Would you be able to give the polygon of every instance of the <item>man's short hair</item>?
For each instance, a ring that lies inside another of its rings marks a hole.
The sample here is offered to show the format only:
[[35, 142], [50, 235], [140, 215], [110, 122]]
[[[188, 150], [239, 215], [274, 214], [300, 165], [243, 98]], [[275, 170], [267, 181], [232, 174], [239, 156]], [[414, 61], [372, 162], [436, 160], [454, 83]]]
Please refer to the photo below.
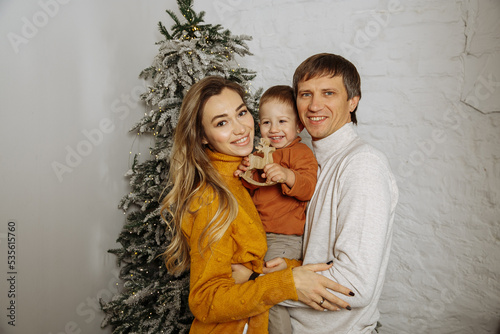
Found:
[[[356, 96], [361, 97], [361, 82], [359, 74], [355, 66], [348, 60], [338, 55], [329, 53], [319, 53], [308, 58], [299, 65], [296, 70], [293, 77], [293, 87], [295, 95], [297, 96], [298, 88], [298, 83], [301, 81], [306, 81], [313, 78], [327, 76], [333, 77], [338, 76], [342, 76], [344, 85], [348, 96], [348, 100]], [[356, 114], [357, 106], [352, 113], [351, 111], [351, 121], [355, 124], [357, 124]]]

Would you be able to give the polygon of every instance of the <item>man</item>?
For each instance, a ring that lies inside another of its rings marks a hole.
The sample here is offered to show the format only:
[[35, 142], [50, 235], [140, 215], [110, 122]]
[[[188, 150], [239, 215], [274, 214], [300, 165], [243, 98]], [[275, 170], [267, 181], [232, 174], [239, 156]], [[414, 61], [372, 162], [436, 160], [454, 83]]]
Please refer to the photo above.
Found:
[[[308, 207], [304, 238], [304, 264], [334, 261], [332, 268], [323, 272], [324, 276], [349, 288], [355, 293], [354, 297], [337, 296], [345, 299], [353, 310], [344, 309], [334, 312], [320, 312], [297, 302], [289, 309], [294, 333], [334, 334], [343, 333], [373, 333], [379, 318], [377, 305], [382, 289], [389, 257], [394, 216], [398, 197], [398, 189], [386, 157], [379, 151], [361, 140], [355, 132], [356, 112], [361, 95], [359, 75], [354, 65], [342, 57], [332, 54], [317, 54], [307, 59], [296, 69], [293, 79], [299, 117], [312, 138], [312, 147], [319, 164], [317, 187]], [[323, 299], [316, 302], [325, 308], [329, 302]]]

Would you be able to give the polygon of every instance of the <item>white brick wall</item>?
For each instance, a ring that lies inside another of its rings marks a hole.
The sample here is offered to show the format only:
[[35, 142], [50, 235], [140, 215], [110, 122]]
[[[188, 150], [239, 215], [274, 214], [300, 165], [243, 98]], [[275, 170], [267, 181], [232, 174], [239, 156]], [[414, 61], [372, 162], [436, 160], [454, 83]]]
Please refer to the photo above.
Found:
[[[497, 333], [500, 323], [500, 140], [500, 114], [490, 111], [500, 111], [498, 100], [500, 93], [500, 3], [496, 1], [320, 1], [218, 0], [211, 3], [197, 2], [195, 9], [207, 11], [206, 22], [220, 22], [235, 34], [247, 34], [253, 36], [250, 47], [255, 56], [242, 60], [243, 65], [259, 72], [253, 86], [266, 88], [275, 84], [290, 84], [293, 71], [306, 57], [319, 52], [331, 52], [343, 55], [355, 63], [362, 77], [362, 98], [358, 110], [359, 132], [367, 141], [386, 152], [397, 177], [400, 189], [400, 202], [397, 213], [393, 250], [385, 287], [380, 305], [384, 333]], [[467, 95], [482, 112], [462, 103]]]

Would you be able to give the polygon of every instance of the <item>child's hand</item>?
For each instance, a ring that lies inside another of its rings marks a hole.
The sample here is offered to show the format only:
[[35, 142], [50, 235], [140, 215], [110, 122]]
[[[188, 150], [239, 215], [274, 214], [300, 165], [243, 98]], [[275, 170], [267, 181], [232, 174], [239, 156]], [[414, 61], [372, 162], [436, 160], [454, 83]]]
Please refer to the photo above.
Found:
[[282, 270], [287, 268], [287, 264], [285, 260], [281, 258], [278, 257], [266, 262], [264, 267], [263, 268], [263, 273], [266, 274], [277, 271]]
[[294, 186], [295, 180], [295, 174], [291, 170], [281, 166], [281, 165], [274, 163], [264, 166], [262, 177], [265, 178], [267, 183], [274, 182], [283, 183], [287, 184], [290, 188]]
[[242, 160], [241, 164], [237, 167], [239, 168], [232, 174], [236, 177], [240, 177], [247, 171], [249, 166], [250, 166], [249, 158], [248, 157], [244, 157]]

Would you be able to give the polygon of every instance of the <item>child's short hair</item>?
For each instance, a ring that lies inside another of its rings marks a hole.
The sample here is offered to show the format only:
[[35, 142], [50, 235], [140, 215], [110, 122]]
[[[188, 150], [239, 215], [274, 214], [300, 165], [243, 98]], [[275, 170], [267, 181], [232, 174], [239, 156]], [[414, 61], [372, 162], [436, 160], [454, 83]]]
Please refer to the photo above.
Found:
[[271, 87], [264, 92], [260, 99], [259, 106], [259, 110], [265, 103], [273, 100], [277, 100], [277, 101], [285, 104], [293, 108], [297, 116], [298, 112], [296, 105], [295, 97], [293, 88], [289, 86], [285, 85], [277, 85]]

